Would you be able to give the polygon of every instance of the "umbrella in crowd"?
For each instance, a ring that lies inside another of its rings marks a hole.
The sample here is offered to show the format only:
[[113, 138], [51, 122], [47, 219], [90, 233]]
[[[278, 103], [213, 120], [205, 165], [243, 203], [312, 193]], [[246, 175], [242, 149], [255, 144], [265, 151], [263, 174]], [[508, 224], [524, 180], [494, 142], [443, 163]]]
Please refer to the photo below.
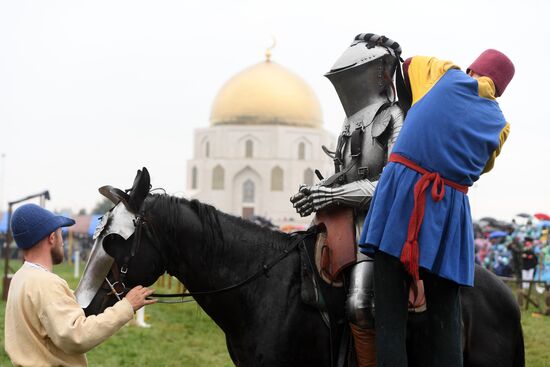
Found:
[[510, 231], [514, 228], [513, 227], [510, 223], [503, 221], [490, 217], [483, 217], [485, 218], [481, 218], [478, 222], [481, 227], [485, 228], [486, 231]]
[[529, 214], [525, 213], [520, 213], [516, 215], [517, 217], [526, 218], [531, 218], [533, 217]]
[[498, 221], [497, 219], [490, 217], [484, 217], [480, 219], [480, 222], [484, 222], [489, 225], [495, 225]]
[[492, 239], [492, 238], [505, 237], [509, 234], [503, 231], [494, 231], [490, 233], [489, 238]]
[[537, 213], [533, 215], [535, 216], [534, 217], [542, 221], [550, 221], [550, 215], [543, 213]]

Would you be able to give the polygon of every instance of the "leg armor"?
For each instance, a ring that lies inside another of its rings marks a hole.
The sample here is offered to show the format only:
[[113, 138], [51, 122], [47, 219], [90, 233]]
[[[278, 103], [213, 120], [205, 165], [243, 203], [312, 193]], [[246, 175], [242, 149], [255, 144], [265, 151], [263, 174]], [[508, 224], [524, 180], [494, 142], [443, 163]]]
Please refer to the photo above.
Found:
[[363, 329], [374, 329], [374, 316], [375, 312], [374, 299], [374, 259], [367, 257], [367, 259], [358, 263], [351, 268], [350, 279], [350, 284], [346, 304], [346, 312], [349, 322]]

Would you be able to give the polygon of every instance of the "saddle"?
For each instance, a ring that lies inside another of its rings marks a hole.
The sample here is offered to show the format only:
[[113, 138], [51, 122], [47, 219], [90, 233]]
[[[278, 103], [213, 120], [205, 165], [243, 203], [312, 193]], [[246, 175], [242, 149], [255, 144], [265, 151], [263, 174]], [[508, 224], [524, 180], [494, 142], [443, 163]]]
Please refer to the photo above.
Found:
[[352, 208], [336, 207], [317, 212], [314, 222], [318, 227], [319, 231], [315, 246], [315, 263], [317, 270], [324, 281], [334, 287], [341, 287], [343, 284], [343, 278], [342, 271], [350, 265], [354, 264], [357, 260], [357, 248], [355, 235], [354, 216]]
[[325, 323], [329, 324], [329, 314], [337, 315], [337, 319], [345, 320], [344, 309], [345, 298], [347, 290], [342, 287], [335, 287], [331, 284], [322, 278], [321, 273], [316, 265], [316, 261], [318, 244], [323, 242], [318, 239], [325, 237], [326, 233], [322, 227], [314, 226], [307, 230], [313, 232], [313, 235], [305, 238], [303, 244], [299, 246], [300, 258], [301, 292], [301, 298], [303, 302], [319, 310], [323, 315]]

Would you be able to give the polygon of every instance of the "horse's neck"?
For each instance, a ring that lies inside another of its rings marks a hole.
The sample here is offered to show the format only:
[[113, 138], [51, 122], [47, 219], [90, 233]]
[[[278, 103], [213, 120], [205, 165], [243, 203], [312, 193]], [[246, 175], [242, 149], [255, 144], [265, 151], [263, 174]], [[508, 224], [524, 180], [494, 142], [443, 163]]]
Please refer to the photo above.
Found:
[[269, 231], [247, 224], [240, 220], [209, 208], [207, 213], [201, 213], [202, 219], [188, 202], [181, 202], [177, 207], [177, 213], [170, 214], [185, 219], [175, 222], [175, 228], [168, 228], [170, 247], [167, 252], [169, 264], [168, 271], [178, 278], [192, 291], [200, 291], [218, 289], [234, 283], [260, 268], [266, 254], [273, 253], [273, 241], [284, 241], [284, 235], [278, 236]]
[[[177, 224], [177, 228], [170, 229], [166, 232], [172, 233], [169, 255], [169, 261], [173, 262], [169, 267], [171, 275], [175, 276], [192, 292], [210, 292], [237, 285], [262, 269], [262, 265], [275, 258], [282, 251], [280, 247], [285, 246], [288, 236], [283, 234], [278, 234], [246, 223], [239, 219], [220, 213], [209, 212], [213, 217], [210, 225], [220, 228], [206, 228], [209, 221], [202, 218], [186, 203], [181, 203], [179, 210], [184, 211], [176, 214], [185, 221]], [[246, 295], [257, 287], [263, 287], [257, 282], [267, 282], [264, 278], [255, 280], [253, 284], [243, 284], [230, 291], [218, 292], [210, 295], [194, 297], [200, 305], [226, 333], [239, 328], [235, 325], [236, 320], [244, 320], [248, 315], [240, 313], [255, 309], [257, 305], [251, 304], [243, 305], [243, 300], [249, 301], [254, 298]]]

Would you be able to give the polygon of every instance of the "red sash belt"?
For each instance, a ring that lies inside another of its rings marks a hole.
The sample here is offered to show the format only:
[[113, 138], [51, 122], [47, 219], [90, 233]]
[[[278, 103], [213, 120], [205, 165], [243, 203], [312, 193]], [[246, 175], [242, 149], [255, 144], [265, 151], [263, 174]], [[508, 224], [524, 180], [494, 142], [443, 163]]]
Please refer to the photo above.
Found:
[[389, 156], [389, 162], [394, 162], [399, 163], [422, 174], [422, 176], [414, 187], [414, 204], [413, 211], [410, 218], [408, 229], [407, 239], [404, 245], [401, 256], [401, 261], [407, 270], [415, 280], [419, 280], [419, 251], [418, 238], [424, 215], [426, 201], [426, 197], [425, 193], [432, 182], [433, 182], [431, 193], [432, 199], [436, 202], [442, 200], [445, 195], [445, 185], [449, 186], [465, 194], [468, 192], [468, 187], [451, 181], [441, 177], [438, 172], [431, 172], [423, 168], [412, 161], [398, 154], [394, 153]]

